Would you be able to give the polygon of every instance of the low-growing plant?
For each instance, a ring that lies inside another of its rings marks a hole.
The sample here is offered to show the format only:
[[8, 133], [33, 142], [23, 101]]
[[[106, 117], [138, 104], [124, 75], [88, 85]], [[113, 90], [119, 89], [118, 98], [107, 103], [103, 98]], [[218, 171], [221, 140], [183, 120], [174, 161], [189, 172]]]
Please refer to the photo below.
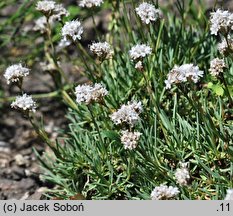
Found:
[[[41, 57], [41, 61], [46, 61], [45, 70], [53, 78], [55, 91], [45, 95], [28, 96], [23, 87], [23, 78], [31, 72], [24, 65], [18, 64], [8, 67], [4, 75], [9, 83], [15, 82], [23, 95], [16, 98], [11, 106], [22, 111], [29, 119], [42, 140], [49, 145], [53, 153], [38, 155], [44, 171], [41, 178], [54, 184], [55, 188], [47, 192], [48, 198], [59, 197], [63, 199], [83, 198], [88, 199], [191, 199], [232, 199], [233, 175], [233, 123], [232, 119], [233, 95], [233, 41], [232, 34], [233, 26], [232, 13], [215, 8], [208, 18], [205, 14], [205, 9], [202, 4], [198, 5], [192, 1], [176, 0], [176, 9], [170, 11], [164, 7], [159, 7], [158, 2], [112, 1], [90, 1], [80, 0], [78, 6], [91, 15], [95, 28], [96, 40], [87, 47], [83, 46], [82, 39], [84, 30], [81, 16], [76, 17], [73, 13], [70, 20], [69, 11], [53, 1], [38, 1], [34, 8], [43, 15], [34, 27], [44, 35], [44, 53]], [[43, 126], [36, 115], [36, 104], [33, 99], [51, 96], [59, 97], [67, 106], [68, 127], [55, 143], [51, 141]], [[62, 68], [61, 62], [69, 61], [78, 66], [80, 73], [84, 74], [89, 81], [85, 84], [73, 83]], [[101, 10], [109, 10], [108, 33], [103, 35], [96, 26], [95, 17]], [[78, 58], [65, 51], [68, 46], [78, 51]], [[72, 11], [81, 12], [72, 6]]]

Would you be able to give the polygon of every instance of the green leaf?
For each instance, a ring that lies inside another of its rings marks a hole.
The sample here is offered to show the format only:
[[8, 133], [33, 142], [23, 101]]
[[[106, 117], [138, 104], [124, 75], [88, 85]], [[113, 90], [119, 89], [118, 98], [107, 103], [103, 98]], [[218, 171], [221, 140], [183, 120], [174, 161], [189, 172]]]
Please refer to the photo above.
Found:
[[211, 82], [210, 81], [207, 85], [207, 88], [212, 89], [212, 88], [214, 84]]
[[207, 85], [207, 88], [211, 89], [215, 94], [219, 96], [223, 96], [224, 95], [224, 91], [223, 87], [219, 84], [214, 84], [211, 82], [210, 81]]
[[212, 88], [216, 95], [221, 96], [223, 96], [224, 92], [224, 90], [222, 86], [220, 85], [213, 85], [213, 87]]
[[118, 133], [114, 131], [103, 131], [101, 132], [103, 137], [104, 138], [108, 138], [112, 140], [119, 141], [120, 141], [120, 138]]
[[73, 17], [77, 15], [78, 13], [79, 15], [80, 9], [80, 8], [76, 6], [69, 6], [68, 9], [69, 12], [71, 17]]

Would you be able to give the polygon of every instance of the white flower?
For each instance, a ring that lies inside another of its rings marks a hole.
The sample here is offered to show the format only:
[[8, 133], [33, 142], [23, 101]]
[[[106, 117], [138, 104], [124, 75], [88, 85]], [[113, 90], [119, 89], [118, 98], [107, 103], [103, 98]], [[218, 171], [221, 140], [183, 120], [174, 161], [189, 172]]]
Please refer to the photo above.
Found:
[[92, 100], [95, 101], [99, 101], [103, 99], [103, 97], [107, 95], [108, 93], [108, 92], [104, 86], [103, 88], [103, 85], [99, 83], [97, 83], [93, 86], [92, 93]]
[[167, 186], [162, 184], [162, 185], [155, 187], [151, 194], [151, 199], [154, 200], [165, 200], [173, 198], [179, 194], [180, 192], [177, 187]]
[[45, 14], [50, 15], [52, 15], [56, 7], [56, 3], [53, 1], [44, 0], [42, 1], [38, 1], [36, 5], [36, 9], [39, 11], [40, 11]]
[[[47, 21], [45, 16], [43, 16], [39, 18], [35, 21], [35, 26], [33, 28], [34, 31], [40, 31], [41, 33], [45, 33], [47, 29]], [[52, 25], [54, 24], [54, 20], [51, 18], [54, 16], [52, 16], [49, 18], [49, 22], [51, 26]]]
[[174, 83], [178, 83], [185, 82], [189, 79], [191, 79], [194, 83], [198, 82], [199, 78], [203, 76], [203, 71], [200, 71], [198, 66], [194, 66], [193, 64], [183, 64], [185, 65], [177, 66], [176, 66], [169, 72], [167, 80], [165, 81], [166, 87], [166, 89], [170, 89], [172, 84]]
[[81, 40], [81, 36], [83, 32], [83, 27], [82, 27], [80, 22], [77, 20], [72, 20], [74, 21], [66, 22], [62, 29], [62, 35], [64, 40], [68, 40], [71, 39], [74, 40], [72, 41]]
[[21, 95], [23, 96], [18, 96], [14, 102], [12, 102], [11, 107], [16, 109], [20, 109], [26, 111], [30, 111], [35, 112], [36, 110], [36, 104], [33, 100], [32, 97], [26, 94]]
[[128, 149], [131, 150], [136, 148], [138, 141], [141, 135], [141, 133], [139, 132], [129, 132], [128, 130], [125, 130], [121, 131], [122, 135], [121, 137], [121, 141], [124, 145], [124, 149]]
[[46, 17], [43, 16], [43, 17], [38, 18], [35, 22], [35, 26], [33, 28], [34, 31], [41, 31], [39, 32], [44, 33], [46, 32], [47, 24]]
[[84, 102], [88, 104], [91, 102], [92, 97], [91, 92], [92, 94], [92, 86], [88, 85], [78, 85], [75, 89], [76, 98], [76, 102], [80, 104], [80, 103]]
[[62, 38], [59, 43], [58, 46], [58, 51], [64, 48], [69, 46], [70, 44], [71, 46], [71, 41], [65, 38]]
[[49, 1], [45, 0], [43, 1], [41, 1], [37, 2], [36, 8], [37, 10], [42, 12], [45, 16], [49, 17], [49, 15], [52, 20], [61, 20], [61, 17], [64, 16], [69, 16], [69, 12], [66, 10], [62, 4], [57, 4], [57, 3], [53, 1]]
[[139, 69], [137, 70], [141, 71], [143, 70], [143, 66], [142, 61], [138, 61], [135, 65], [135, 69]]
[[225, 52], [226, 54], [228, 47], [228, 43], [227, 45], [226, 39], [223, 39], [221, 43], [218, 43], [218, 48], [219, 52], [223, 55], [225, 55]]
[[233, 189], [228, 189], [227, 192], [225, 199], [226, 200], [233, 200]]
[[17, 82], [19, 81], [24, 77], [28, 76], [30, 71], [28, 68], [22, 66], [22, 64], [14, 64], [16, 65], [12, 65], [7, 68], [4, 74], [5, 79], [6, 77], [7, 83], [8, 84], [10, 84], [12, 82]]
[[79, 104], [85, 102], [83, 103], [89, 104], [93, 101], [94, 101], [98, 102], [102, 100], [104, 96], [105, 96], [109, 93], [108, 92], [101, 84], [98, 83], [93, 86], [89, 85], [78, 85], [75, 89], [76, 98], [76, 102], [79, 103]]
[[223, 69], [227, 66], [226, 65], [224, 61], [224, 59], [214, 58], [216, 59], [213, 59], [210, 63], [210, 68], [209, 70], [212, 76], [217, 76], [225, 70]]
[[53, 16], [51, 17], [53, 20], [57, 20], [60, 21], [62, 17], [66, 16], [64, 17], [66, 17], [70, 15], [68, 11], [66, 10], [62, 4], [56, 4], [55, 7], [54, 11], [55, 11]]
[[229, 52], [233, 52], [233, 40], [230, 38], [228, 38], [228, 43], [225, 38], [224, 38], [221, 43], [218, 44], [218, 48], [219, 52], [223, 55], [225, 55]]
[[[40, 66], [43, 71], [56, 71], [57, 69], [56, 65], [54, 63], [48, 62], [42, 62], [41, 61]], [[60, 67], [61, 65], [61, 64], [59, 61], [57, 62]]]
[[115, 112], [110, 116], [113, 122], [117, 125], [122, 123], [126, 123], [130, 125], [131, 126], [135, 125], [138, 120], [140, 119], [139, 115], [143, 110], [141, 103], [142, 102], [130, 101], [132, 102], [128, 102], [125, 106], [125, 104], [121, 106], [121, 108]]
[[133, 46], [129, 52], [130, 58], [134, 60], [136, 60], [146, 57], [146, 56], [151, 54], [152, 52], [152, 51], [151, 47], [144, 44], [138, 44], [134, 46]]
[[228, 11], [224, 11], [220, 9], [219, 9], [215, 12], [213, 12], [212, 11], [210, 20], [211, 26], [210, 31], [211, 29], [211, 34], [216, 35], [220, 32], [224, 34], [228, 33], [230, 31], [228, 30], [233, 30], [233, 14]]
[[[50, 26], [51, 25], [53, 25], [56, 20], [60, 21], [63, 15], [64, 16], [68, 16], [69, 14], [69, 12], [64, 8], [62, 4], [56, 4], [54, 10], [54, 14], [52, 15], [48, 18]], [[35, 25], [33, 29], [35, 31], [40, 31], [41, 33], [45, 33], [47, 28], [47, 20], [45, 16], [39, 18], [35, 21]]]
[[161, 18], [162, 17], [162, 13], [161, 10], [155, 8], [155, 6], [151, 4], [145, 2], [143, 3], [142, 3], [135, 9], [137, 14], [138, 14], [141, 19], [143, 23], [149, 24], [150, 22], [154, 22]]
[[103, 2], [103, 0], [80, 0], [79, 5], [81, 7], [85, 7], [90, 8], [94, 6], [100, 6]]
[[189, 171], [187, 167], [187, 163], [182, 163], [180, 164], [180, 168], [178, 168], [175, 172], [175, 177], [177, 181], [178, 184], [182, 186], [185, 185], [187, 185], [190, 178]]
[[103, 59], [107, 59], [111, 58], [113, 54], [113, 50], [111, 48], [110, 44], [106, 42], [99, 42], [95, 43], [92, 43], [90, 46], [90, 51], [95, 54], [100, 58]]

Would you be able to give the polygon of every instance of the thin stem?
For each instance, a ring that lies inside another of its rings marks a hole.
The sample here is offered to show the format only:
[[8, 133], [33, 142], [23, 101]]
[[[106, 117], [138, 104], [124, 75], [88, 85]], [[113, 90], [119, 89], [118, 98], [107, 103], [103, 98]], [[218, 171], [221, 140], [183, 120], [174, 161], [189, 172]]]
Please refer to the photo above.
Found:
[[[56, 53], [53, 42], [52, 37], [52, 31], [51, 26], [49, 21], [49, 17], [47, 17], [47, 33], [49, 41], [50, 47], [51, 47], [52, 57], [53, 62], [56, 68], [60, 74], [64, 79], [66, 83], [69, 83], [69, 81], [66, 75], [62, 69], [59, 65], [57, 59]], [[59, 85], [60, 87], [60, 84]]]
[[79, 49], [81, 51], [81, 55], [80, 55], [85, 66], [88, 71], [88, 75], [89, 75], [91, 79], [95, 80], [95, 78], [91, 72], [92, 71], [90, 67], [87, 63], [86, 59], [83, 57], [85, 56], [89, 59], [91, 59], [91, 61], [93, 64], [94, 65], [96, 64], [94, 60], [88, 55], [86, 51], [80, 43], [76, 42], [75, 43], [75, 44]]
[[233, 106], [233, 102], [228, 86], [226, 80], [224, 77], [224, 75], [222, 75], [222, 81], [224, 85], [226, 92], [231, 106], [232, 104]]
[[[31, 96], [35, 99], [49, 98], [58, 97], [61, 92], [59, 91], [61, 90], [57, 90], [58, 91], [48, 92], [50, 93], [45, 93], [33, 95]], [[0, 98], [0, 103], [10, 102], [15, 100], [17, 98], [15, 97], [6, 97], [4, 98]], [[73, 88], [74, 87], [70, 85], [66, 85], [65, 87], [64, 85], [63, 91], [69, 90]]]
[[45, 142], [50, 146], [52, 145], [52, 144], [45, 130], [43, 130], [45, 129], [41, 127], [37, 124], [39, 123], [36, 123], [34, 119], [35, 119], [34, 116], [30, 116], [30, 113], [28, 116], [30, 122], [41, 139]]
[[55, 58], [55, 49], [53, 44], [52, 37], [51, 38], [52, 33], [51, 26], [49, 21], [49, 17], [47, 17], [46, 21], [47, 19], [47, 33], [48, 37], [52, 52], [52, 56], [54, 60]]
[[87, 106], [92, 118], [92, 120], [98, 133], [101, 143], [103, 147], [103, 149], [106, 155], [107, 155], [107, 151], [105, 147], [105, 145], [100, 132], [100, 129], [96, 121], [92, 111], [89, 105]]
[[40, 125], [37, 121], [36, 118], [32, 113], [28, 113], [28, 118], [33, 127], [40, 138], [51, 148], [55, 155], [59, 158], [61, 158], [61, 154], [60, 156], [58, 149], [57, 149], [54, 144], [56, 143], [52, 142], [51, 141], [48, 135], [43, 126], [44, 125]]
[[150, 81], [149, 80], [145, 73], [145, 72], [146, 71], [142, 72], [144, 79], [145, 79], [147, 91], [150, 97], [150, 101], [151, 99], [152, 104], [156, 106], [156, 101], [154, 97], [152, 96], [154, 95], [153, 92]]
[[77, 105], [74, 101], [68, 94], [66, 91], [62, 90], [62, 95], [64, 100], [72, 109], [77, 110], [78, 110], [78, 106]]
[[99, 41], [100, 39], [98, 32], [97, 27], [94, 16], [93, 11], [91, 16], [94, 27], [94, 30], [96, 35], [98, 39]]

